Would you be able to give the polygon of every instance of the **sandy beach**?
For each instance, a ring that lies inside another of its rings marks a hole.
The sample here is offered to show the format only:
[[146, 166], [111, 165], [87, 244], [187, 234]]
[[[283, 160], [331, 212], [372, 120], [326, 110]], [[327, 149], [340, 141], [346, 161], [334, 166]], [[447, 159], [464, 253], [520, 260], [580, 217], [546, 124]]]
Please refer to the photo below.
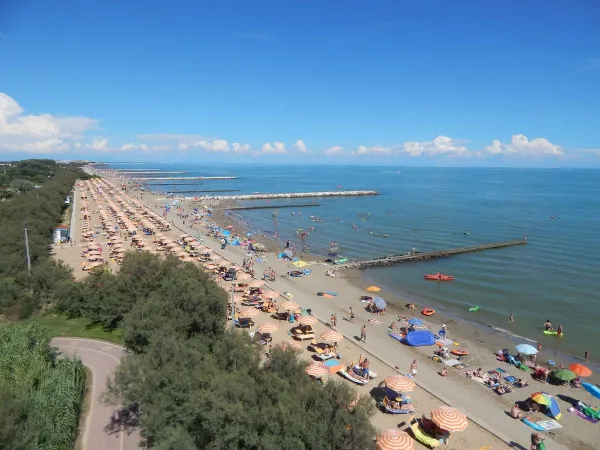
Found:
[[[358, 271], [347, 271], [332, 279], [324, 274], [331, 267], [315, 256], [307, 255], [304, 259], [310, 266], [311, 274], [301, 278], [277, 278], [275, 282], [267, 284], [278, 292], [290, 292], [295, 302], [308, 309], [321, 321], [315, 326], [318, 335], [327, 329], [330, 315], [336, 313], [338, 320], [336, 329], [347, 337], [340, 345], [341, 358], [347, 362], [357, 360], [361, 352], [371, 360], [371, 369], [378, 373], [378, 378], [365, 387], [355, 387], [361, 395], [368, 395], [370, 389], [389, 375], [408, 372], [412, 359], [418, 360], [419, 372], [415, 379], [418, 387], [410, 394], [419, 416], [441, 404], [447, 404], [459, 408], [468, 415], [472, 422], [465, 431], [453, 434], [448, 448], [465, 449], [477, 449], [490, 445], [494, 448], [528, 448], [529, 436], [533, 430], [521, 422], [510, 418], [506, 413], [515, 401], [525, 400], [531, 393], [542, 390], [549, 392], [559, 399], [563, 414], [560, 420], [561, 428], [545, 434], [548, 448], [593, 449], [597, 447], [600, 425], [591, 423], [568, 411], [569, 399], [580, 400], [593, 405], [599, 402], [583, 389], [542, 384], [505, 363], [496, 360], [495, 353], [500, 348], [514, 349], [515, 342], [507, 337], [476, 328], [457, 318], [436, 315], [425, 319], [418, 310], [411, 311], [401, 306], [409, 301], [384, 290], [378, 293], [389, 305], [387, 311], [376, 316], [368, 313], [360, 300], [370, 282]], [[431, 360], [433, 347], [412, 348], [388, 337], [388, 327], [399, 316], [420, 317], [435, 334], [443, 322], [448, 326], [448, 336], [469, 352], [466, 362], [468, 367], [463, 370], [448, 368], [449, 375], [445, 379], [439, 375], [442, 365]], [[205, 235], [206, 219], [190, 228], [177, 215], [176, 207], [166, 216], [173, 225], [173, 230], [163, 233], [174, 239], [183, 232], [202, 237], [206, 245], [229, 261], [241, 265], [242, 259], [247, 258], [243, 246], [230, 246], [221, 251], [219, 242]], [[482, 367], [485, 371], [502, 368], [518, 378], [526, 378], [530, 385], [501, 396], [483, 385], [464, 376], [465, 370], [473, 370]], [[76, 278], [86, 276], [80, 266], [81, 244], [74, 246], [56, 246], [56, 256], [74, 267]], [[260, 277], [267, 266], [281, 274], [296, 268], [288, 262], [277, 259], [276, 254], [269, 253], [265, 262], [256, 264], [256, 278]], [[128, 193], [154, 211], [162, 213], [162, 207], [168, 200], [155, 194], [132, 191]], [[396, 427], [407, 420], [407, 416], [394, 416], [379, 412], [372, 418], [376, 427], [382, 430]], [[289, 340], [291, 325], [281, 321], [279, 329], [273, 336], [275, 341]], [[179, 206], [187, 213], [200, 206], [199, 201], [185, 200]], [[90, 205], [92, 229], [100, 226], [100, 218], [94, 205]], [[225, 226], [230, 219], [220, 210], [212, 219]], [[254, 318], [257, 325], [272, 320], [265, 312]], [[317, 296], [318, 291], [332, 291], [339, 294], [331, 299]], [[367, 343], [362, 343], [357, 339], [364, 324], [367, 328]], [[542, 350], [537, 360], [544, 361], [555, 357]], [[302, 346], [301, 357], [308, 359], [314, 355]], [[348, 320], [351, 306], [357, 319], [352, 323]], [[276, 243], [266, 240], [269, 249], [275, 249]], [[111, 261], [111, 270], [117, 270], [118, 266]], [[538, 413], [531, 416], [546, 417]], [[110, 180], [117, 186], [117, 180]]]

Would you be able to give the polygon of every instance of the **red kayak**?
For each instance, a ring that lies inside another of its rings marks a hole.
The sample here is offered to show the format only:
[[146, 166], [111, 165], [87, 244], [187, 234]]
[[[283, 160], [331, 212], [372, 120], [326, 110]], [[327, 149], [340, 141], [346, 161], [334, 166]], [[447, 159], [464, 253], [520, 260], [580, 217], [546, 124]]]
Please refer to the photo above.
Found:
[[445, 275], [438, 272], [437, 274], [428, 274], [423, 277], [428, 280], [443, 281], [450, 281], [454, 280], [454, 276]]

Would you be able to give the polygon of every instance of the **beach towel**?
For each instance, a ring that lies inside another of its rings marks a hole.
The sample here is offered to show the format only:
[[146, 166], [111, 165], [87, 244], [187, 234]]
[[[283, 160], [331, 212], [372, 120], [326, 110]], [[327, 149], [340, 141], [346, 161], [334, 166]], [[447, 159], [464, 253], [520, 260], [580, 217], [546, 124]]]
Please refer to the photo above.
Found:
[[334, 292], [328, 291], [325, 293], [331, 296], [337, 296], [338, 294]]
[[330, 373], [331, 374], [339, 372], [344, 369], [344, 366], [336, 359], [330, 359], [323, 362], [327, 367]]
[[500, 373], [506, 373], [506, 370], [505, 370], [501, 368], [497, 368], [494, 370]]
[[333, 298], [334, 296], [330, 294], [325, 293], [325, 294], [322, 295], [323, 297], [328, 298]]
[[517, 378], [513, 376], [508, 375], [503, 378], [508, 382], [512, 383], [516, 383], [518, 380]]
[[445, 360], [443, 361], [445, 365], [447, 365], [451, 367], [455, 366], [461, 363], [456, 359], [451, 359], [449, 360]]
[[582, 412], [574, 408], [569, 408], [568, 410], [578, 416], [592, 423], [598, 423], [599, 421], [588, 416], [587, 416]]
[[536, 421], [536, 424], [540, 427], [545, 431], [562, 428], [562, 426], [555, 420], [545, 420], [541, 421]]

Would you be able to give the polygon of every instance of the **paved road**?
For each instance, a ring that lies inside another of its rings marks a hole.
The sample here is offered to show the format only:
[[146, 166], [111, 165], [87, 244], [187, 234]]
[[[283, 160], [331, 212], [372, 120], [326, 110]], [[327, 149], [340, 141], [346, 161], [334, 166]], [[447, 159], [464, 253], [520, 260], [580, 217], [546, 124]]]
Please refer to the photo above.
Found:
[[86, 420], [83, 438], [83, 450], [133, 450], [138, 448], [139, 436], [137, 432], [130, 433], [121, 430], [118, 425], [113, 431], [106, 428], [110, 423], [116, 408], [106, 406], [100, 401], [100, 396], [106, 389], [107, 378], [115, 372], [124, 353], [123, 347], [102, 341], [80, 338], [54, 338], [50, 344], [57, 347], [65, 354], [79, 357], [83, 363], [93, 374], [91, 389], [91, 404]]

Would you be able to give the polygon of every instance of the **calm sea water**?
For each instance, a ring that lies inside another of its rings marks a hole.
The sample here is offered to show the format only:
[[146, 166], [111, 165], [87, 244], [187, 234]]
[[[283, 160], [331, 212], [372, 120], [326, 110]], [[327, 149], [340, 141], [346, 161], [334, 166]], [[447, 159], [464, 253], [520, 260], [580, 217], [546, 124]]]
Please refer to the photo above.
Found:
[[[313, 252], [327, 254], [330, 241], [338, 242], [340, 255], [352, 258], [367, 258], [407, 252], [413, 248], [424, 251], [516, 239], [528, 236], [528, 245], [466, 254], [440, 260], [408, 264], [368, 271], [369, 276], [387, 287], [443, 310], [477, 322], [507, 329], [514, 333], [540, 341], [546, 346], [581, 356], [587, 349], [598, 362], [597, 343], [600, 339], [600, 255], [600, 170], [547, 170], [317, 166], [244, 166], [198, 167], [150, 164], [145, 167], [186, 171], [185, 176], [236, 175], [238, 180], [183, 181], [177, 186], [153, 186], [152, 190], [171, 191], [190, 189], [239, 189], [240, 193], [330, 191], [341, 185], [344, 190], [375, 189], [381, 196], [317, 199], [318, 207], [280, 210], [277, 226], [271, 217], [276, 205], [292, 203], [310, 203], [313, 199], [297, 201], [252, 201], [253, 205], [271, 205], [273, 209], [244, 211], [243, 217], [252, 227], [300, 243], [296, 235], [297, 228], [316, 227], [305, 240]], [[560, 339], [546, 336], [541, 331], [546, 319], [563, 326], [566, 336]], [[424, 274], [438, 271], [453, 275], [457, 280], [451, 283], [426, 282], [423, 278]], [[480, 305], [480, 312], [468, 313], [468, 307]], [[515, 314], [516, 323], [508, 325], [510, 312]], [[312, 222], [309, 215], [319, 216], [324, 222]], [[113, 165], [112, 168], [143, 167]]]

